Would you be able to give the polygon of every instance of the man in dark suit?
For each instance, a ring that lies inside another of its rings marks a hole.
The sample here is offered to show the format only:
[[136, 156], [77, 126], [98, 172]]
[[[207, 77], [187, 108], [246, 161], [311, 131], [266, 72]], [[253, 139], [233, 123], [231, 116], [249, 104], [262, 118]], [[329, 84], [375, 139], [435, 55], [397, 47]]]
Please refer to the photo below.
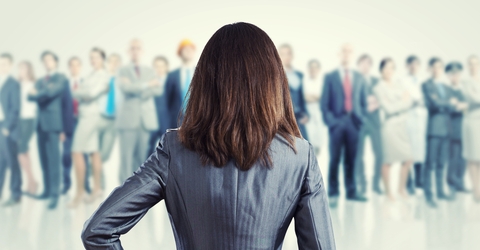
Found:
[[445, 71], [449, 78], [454, 108], [451, 114], [451, 125], [450, 148], [449, 160], [447, 176], [447, 182], [451, 191], [467, 192], [464, 185], [464, 177], [466, 169], [466, 163], [463, 157], [462, 150], [462, 132], [463, 114], [469, 107], [465, 97], [462, 91], [461, 73], [463, 69], [461, 63], [453, 62], [446, 65]]
[[325, 76], [320, 106], [322, 111], [324, 120], [329, 129], [330, 139], [330, 158], [328, 178], [328, 193], [331, 207], [336, 207], [339, 194], [339, 188], [338, 173], [342, 150], [344, 153], [343, 161], [344, 169], [344, 178], [347, 199], [357, 201], [366, 201], [366, 198], [356, 193], [355, 174], [354, 164], [355, 160], [358, 142], [358, 135], [361, 124], [361, 109], [360, 102], [364, 81], [363, 77], [358, 73], [352, 70], [350, 65], [353, 52], [353, 48], [349, 43], [342, 46], [340, 53], [341, 65], [339, 69], [333, 71]]
[[38, 119], [37, 133], [39, 153], [42, 168], [43, 172], [44, 190], [43, 194], [38, 198], [50, 199], [48, 206], [49, 209], [53, 209], [57, 206], [60, 189], [61, 170], [60, 165], [60, 152], [59, 145], [60, 135], [64, 130], [63, 126], [62, 107], [62, 98], [68, 85], [68, 80], [64, 75], [57, 72], [58, 58], [53, 52], [45, 51], [41, 56], [42, 61], [47, 71], [47, 75], [36, 82], [35, 87], [29, 94], [29, 100], [37, 102], [39, 110]]
[[442, 82], [441, 78], [444, 71], [443, 62], [438, 58], [434, 57], [429, 62], [429, 67], [432, 75], [430, 79], [423, 83], [422, 88], [426, 106], [428, 111], [427, 140], [427, 151], [426, 162], [424, 170], [424, 179], [423, 188], [428, 207], [436, 207], [431, 188], [432, 183], [431, 172], [435, 172], [437, 195], [438, 199], [450, 200], [451, 196], [446, 195], [443, 188], [444, 180], [444, 175], [443, 171], [448, 159], [451, 129], [451, 113], [454, 108], [452, 105], [455, 99], [452, 95], [451, 88]]
[[163, 56], [156, 56], [153, 61], [153, 68], [155, 72], [155, 78], [159, 83], [158, 87], [162, 90], [154, 98], [155, 105], [159, 127], [157, 131], [153, 131], [150, 136], [148, 153], [147, 154], [147, 158], [153, 152], [154, 152], [159, 140], [169, 127], [168, 118], [164, 119], [169, 116], [165, 101], [166, 97], [164, 93], [165, 88], [165, 84], [168, 73], [168, 60]]
[[362, 114], [362, 126], [360, 130], [358, 143], [357, 154], [355, 162], [355, 176], [358, 193], [364, 195], [366, 192], [367, 183], [366, 182], [364, 162], [364, 150], [365, 140], [367, 136], [370, 137], [372, 148], [374, 155], [374, 173], [372, 183], [373, 191], [378, 194], [381, 194], [380, 184], [381, 170], [383, 161], [382, 156], [382, 146], [380, 130], [381, 124], [380, 122], [379, 103], [374, 94], [372, 89], [378, 84], [378, 78], [371, 76], [370, 72], [373, 62], [371, 56], [364, 54], [357, 60], [357, 65], [360, 73], [363, 77], [365, 81], [365, 85], [360, 96], [360, 103]]
[[308, 140], [308, 137], [306, 127], [306, 123], [308, 122], [309, 118], [306, 106], [306, 103], [303, 90], [303, 74], [299, 71], [295, 70], [292, 65], [293, 55], [293, 51], [292, 47], [288, 44], [283, 44], [278, 48], [278, 52], [281, 59], [288, 80], [291, 98], [295, 116], [300, 131], [304, 139]]
[[10, 74], [13, 61], [13, 57], [7, 53], [0, 54], [0, 198], [1, 196], [7, 167], [10, 167], [10, 185], [11, 195], [9, 200], [3, 205], [8, 206], [14, 205], [19, 203], [21, 198], [21, 187], [22, 183], [20, 167], [17, 156], [18, 127], [20, 111], [20, 85]]
[[[175, 128], [180, 126], [181, 118], [183, 114], [182, 107], [186, 104], [185, 100], [188, 100], [187, 93], [191, 80], [192, 80], [195, 68], [193, 60], [195, 55], [195, 45], [188, 39], [183, 39], [179, 45], [177, 52], [177, 54], [180, 58], [182, 62], [181, 67], [169, 73], [166, 80], [164, 93], [165, 97], [165, 103], [169, 114], [164, 114], [161, 118], [161, 129], [165, 132], [164, 128]], [[162, 125], [162, 124], [169, 124], [166, 126]]]

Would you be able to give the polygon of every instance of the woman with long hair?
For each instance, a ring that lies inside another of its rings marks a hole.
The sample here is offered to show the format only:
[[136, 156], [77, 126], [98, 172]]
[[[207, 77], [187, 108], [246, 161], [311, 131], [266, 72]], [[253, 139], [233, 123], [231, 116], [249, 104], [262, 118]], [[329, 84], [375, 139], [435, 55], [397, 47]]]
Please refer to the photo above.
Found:
[[21, 61], [18, 66], [18, 80], [20, 84], [21, 92], [21, 100], [20, 121], [19, 125], [20, 131], [20, 138], [18, 146], [18, 159], [21, 167], [27, 179], [27, 188], [26, 192], [33, 195], [37, 192], [38, 184], [34, 177], [31, 166], [31, 161], [29, 153], [29, 144], [35, 129], [35, 122], [37, 110], [37, 104], [28, 100], [28, 93], [35, 88], [35, 78], [32, 64], [27, 61]]
[[[102, 167], [102, 162], [99, 150], [99, 125], [100, 117], [99, 98], [107, 93], [109, 81], [109, 75], [106, 70], [104, 64], [106, 55], [104, 51], [98, 48], [93, 48], [90, 53], [90, 61], [94, 71], [88, 76], [84, 80], [72, 93], [73, 97], [79, 102], [79, 116], [78, 124], [75, 130], [72, 149], [72, 156], [75, 168], [76, 180], [77, 187], [76, 194], [69, 207], [74, 208], [78, 206], [82, 201], [92, 201], [102, 195], [101, 179]], [[90, 155], [93, 171], [94, 186], [90, 198], [85, 197], [85, 188], [84, 190], [86, 164], [84, 154]]]
[[189, 96], [181, 127], [165, 133], [153, 154], [119, 187], [114, 190], [86, 223], [81, 237], [86, 249], [96, 249], [100, 248], [121, 249], [120, 235], [127, 233], [145, 214], [149, 209], [161, 200], [165, 200], [175, 234], [178, 249], [280, 249], [288, 226], [294, 217], [299, 249], [335, 249], [335, 245], [327, 198], [322, 178], [313, 147], [301, 137], [294, 115], [286, 76], [274, 44], [265, 32], [252, 24], [236, 23], [223, 26], [212, 37], [205, 46], [188, 91]]

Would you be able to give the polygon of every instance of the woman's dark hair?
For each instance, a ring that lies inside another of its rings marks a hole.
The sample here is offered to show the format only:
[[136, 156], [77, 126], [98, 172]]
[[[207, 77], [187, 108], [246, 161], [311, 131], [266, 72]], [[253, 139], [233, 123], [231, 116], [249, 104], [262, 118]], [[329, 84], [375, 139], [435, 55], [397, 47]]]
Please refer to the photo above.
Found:
[[47, 50], [43, 52], [42, 53], [40, 59], [42, 60], [48, 55], [52, 56], [56, 63], [57, 62], [58, 64], [59, 59], [57, 55], [51, 51]]
[[91, 49], [91, 52], [95, 52], [99, 53], [102, 59], [104, 60], [106, 59], [106, 55], [105, 51], [97, 47], [95, 47]]
[[379, 71], [382, 72], [386, 65], [390, 62], [394, 63], [393, 62], [393, 59], [391, 58], [387, 58], [389, 57], [382, 59], [379, 66]]
[[295, 118], [291, 101], [288, 83], [281, 61], [274, 44], [267, 34], [255, 25], [240, 22], [223, 26], [210, 38], [203, 51], [196, 68], [188, 93], [189, 97], [182, 125], [179, 129], [179, 139], [185, 147], [198, 153], [203, 165], [212, 164], [217, 167], [222, 167], [232, 158], [240, 170], [249, 170], [259, 159], [265, 167], [273, 167], [268, 150], [272, 140], [278, 134], [287, 140], [291, 148], [295, 151], [294, 137], [301, 137]]
[[445, 68], [445, 72], [447, 73], [458, 72], [463, 70], [463, 67], [461, 63], [459, 62], [454, 61], [454, 62], [449, 63]]
[[429, 67], [433, 67], [437, 62], [442, 62], [440, 58], [436, 57], [432, 57], [429, 61]]

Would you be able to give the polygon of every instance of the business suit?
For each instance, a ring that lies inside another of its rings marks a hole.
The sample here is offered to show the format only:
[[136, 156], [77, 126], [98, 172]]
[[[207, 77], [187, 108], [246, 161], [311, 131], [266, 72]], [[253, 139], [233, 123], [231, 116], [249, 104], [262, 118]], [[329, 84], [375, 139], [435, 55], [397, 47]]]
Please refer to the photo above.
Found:
[[[304, 139], [308, 140], [308, 136], [305, 124], [301, 124], [299, 121], [304, 118], [308, 117], [308, 113], [305, 99], [303, 89], [303, 74], [300, 72], [295, 70], [295, 71], [287, 72], [287, 77], [289, 81], [289, 85], [290, 93], [291, 98], [294, 112], [299, 129]], [[292, 78], [297, 78], [294, 80], [299, 81], [296, 87], [292, 83]]]
[[427, 149], [426, 164], [423, 175], [424, 179], [423, 186], [425, 196], [428, 202], [433, 200], [431, 188], [431, 171], [435, 172], [437, 195], [440, 198], [444, 198], [445, 194], [443, 189], [444, 177], [443, 171], [448, 159], [451, 129], [451, 119], [450, 114], [453, 108], [450, 103], [450, 98], [452, 97], [450, 88], [444, 84], [440, 83], [435, 83], [431, 78], [422, 85], [423, 94], [428, 112], [427, 139]]
[[344, 150], [343, 164], [344, 166], [344, 175], [347, 197], [352, 197], [356, 196], [355, 172], [354, 166], [358, 142], [358, 135], [362, 117], [360, 102], [364, 81], [362, 77], [359, 73], [352, 71], [348, 74], [352, 85], [351, 90], [352, 94], [351, 98], [352, 108], [351, 112], [347, 110], [345, 105], [344, 79], [338, 69], [325, 75], [323, 89], [320, 104], [324, 121], [329, 128], [330, 140], [330, 158], [328, 179], [329, 187], [328, 192], [329, 196], [334, 197], [339, 196], [339, 187], [338, 174], [340, 161], [342, 150]]
[[36, 94], [29, 94], [29, 100], [33, 101], [37, 103], [39, 112], [38, 119], [37, 134], [39, 153], [42, 168], [43, 172], [44, 190], [42, 197], [47, 198], [51, 198], [50, 208], [56, 207], [56, 203], [59, 195], [61, 174], [60, 163], [59, 134], [64, 130], [63, 126], [62, 107], [62, 95], [68, 86], [68, 80], [63, 74], [56, 73], [39, 79], [36, 83]]
[[[4, 83], [0, 83], [0, 107], [3, 114], [0, 118], [0, 195], [1, 197], [7, 167], [10, 167], [11, 172], [10, 179], [10, 183], [11, 199], [14, 201], [18, 201], [21, 196], [21, 189], [22, 181], [20, 167], [17, 156], [19, 133], [20, 99], [21, 101], [20, 87], [19, 83], [10, 76], [5, 79], [0, 79]], [[7, 135], [3, 134], [3, 130], [9, 131]]]
[[[451, 122], [450, 149], [448, 169], [447, 178], [447, 182], [452, 189], [461, 191], [465, 189], [464, 184], [464, 179], [466, 168], [466, 163], [463, 157], [462, 142], [462, 138], [463, 116], [464, 111], [453, 109], [451, 113]], [[452, 87], [451, 91], [452, 97], [463, 103], [467, 101], [464, 95], [462, 90], [458, 87]]]
[[291, 220], [295, 217], [295, 225], [299, 249], [335, 249], [335, 245], [332, 226], [322, 178], [312, 146], [306, 141], [299, 138], [295, 138], [296, 153], [291, 149], [286, 140], [279, 136], [275, 137], [270, 146], [273, 167], [269, 169], [256, 163], [249, 171], [242, 171], [237, 168], [234, 161], [229, 161], [222, 169], [210, 165], [202, 166], [200, 156], [195, 152], [187, 149], [179, 142], [177, 131], [173, 130], [165, 134], [156, 150], [130, 178], [113, 192], [85, 224], [82, 234], [82, 239], [86, 249], [122, 249], [119, 236], [129, 231], [151, 207], [164, 199], [171, 221], [178, 249], [221, 250], [238, 249], [281, 249], [284, 237]]
[[355, 161], [355, 177], [357, 186], [359, 193], [365, 193], [367, 184], [366, 183], [364, 160], [364, 152], [365, 140], [367, 136], [370, 137], [374, 158], [374, 165], [373, 186], [374, 190], [379, 191], [381, 173], [381, 169], [383, 161], [382, 145], [380, 129], [381, 129], [380, 116], [380, 110], [368, 111], [368, 98], [375, 95], [373, 89], [378, 85], [378, 78], [373, 77], [369, 77], [365, 80], [365, 84], [361, 91], [360, 103], [362, 114], [362, 125], [359, 134], [357, 153]]
[[141, 164], [147, 153], [150, 133], [158, 129], [158, 124], [153, 97], [157, 91], [148, 84], [154, 77], [153, 70], [144, 66], [138, 66], [138, 69], [132, 64], [119, 69], [118, 80], [120, 92], [122, 96], [122, 100], [121, 104], [118, 108], [116, 123], [119, 133], [121, 157], [120, 181], [122, 182], [131, 175], [136, 168]]
[[159, 125], [158, 130], [151, 132], [149, 142], [149, 148], [146, 157], [148, 157], [151, 153], [155, 151], [158, 141], [165, 132], [169, 127], [169, 111], [166, 105], [166, 100], [167, 98], [165, 94], [165, 89], [166, 77], [161, 78], [163, 79], [159, 79], [160, 85], [158, 88], [160, 88], [158, 93], [154, 97], [155, 108], [157, 116], [157, 121]]
[[71, 92], [70, 87], [66, 87], [63, 92], [62, 97], [62, 116], [63, 132], [65, 135], [65, 139], [62, 144], [62, 150], [63, 182], [62, 193], [66, 193], [71, 186], [71, 176], [72, 158], [72, 154], [71, 149], [73, 140], [73, 136], [76, 125], [76, 118], [74, 114], [73, 99]]
[[[167, 111], [164, 114], [161, 119], [162, 123], [160, 124], [164, 128], [175, 128], [179, 126], [178, 121], [181, 111], [183, 99], [181, 88], [181, 69], [176, 69], [168, 74], [165, 86], [165, 103]], [[162, 124], [168, 124], [168, 126], [163, 126]]]

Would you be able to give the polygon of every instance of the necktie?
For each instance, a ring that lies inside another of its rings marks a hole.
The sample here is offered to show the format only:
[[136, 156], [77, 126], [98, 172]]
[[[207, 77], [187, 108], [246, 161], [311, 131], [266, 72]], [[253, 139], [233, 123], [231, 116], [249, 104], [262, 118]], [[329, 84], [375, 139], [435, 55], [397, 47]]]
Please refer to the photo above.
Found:
[[116, 78], [112, 77], [109, 84], [109, 90], [107, 98], [106, 114], [109, 116], [113, 116], [115, 112], [115, 89], [114, 83], [115, 79]]
[[[77, 100], [75, 99], [73, 99], [73, 112], [74, 116], [78, 116], [78, 106], [79, 104]], [[73, 90], [76, 90], [78, 87], [78, 82], [76, 79], [73, 83]]]
[[184, 85], [182, 91], [182, 97], [184, 101], [186, 107], [187, 100], [188, 102], [188, 97], [187, 95], [189, 87], [191, 80], [190, 71], [191, 70], [187, 69], [186, 70]]
[[345, 95], [344, 103], [345, 109], [348, 113], [352, 111], [352, 86], [350, 81], [349, 74], [348, 70], [345, 70], [345, 74], [343, 86], [344, 88], [344, 97]]

